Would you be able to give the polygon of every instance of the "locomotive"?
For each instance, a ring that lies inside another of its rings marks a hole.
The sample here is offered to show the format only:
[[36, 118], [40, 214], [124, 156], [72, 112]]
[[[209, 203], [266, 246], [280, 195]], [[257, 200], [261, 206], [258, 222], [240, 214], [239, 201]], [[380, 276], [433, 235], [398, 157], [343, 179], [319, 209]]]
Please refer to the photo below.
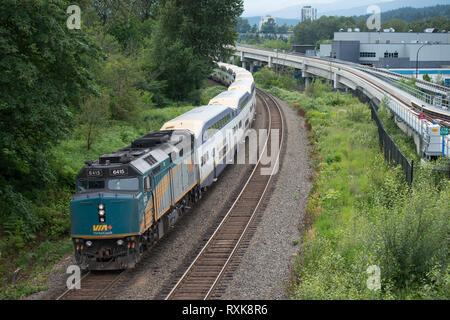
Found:
[[[176, 222], [183, 213], [202, 197], [202, 193], [217, 179], [226, 166], [230, 157], [235, 153], [239, 142], [243, 139], [255, 116], [255, 89], [252, 74], [242, 68], [218, 62], [218, 68], [212, 73], [212, 78], [230, 86], [228, 91], [222, 93], [211, 100], [208, 105], [195, 108], [184, 114], [165, 123], [159, 131], [152, 132], [132, 142], [130, 146], [109, 154], [101, 155], [97, 161], [86, 161], [84, 166], [76, 177], [76, 193], [70, 202], [71, 233], [74, 244], [76, 262], [82, 269], [97, 270], [112, 270], [133, 268], [140, 259], [145, 250], [153, 246]], [[242, 81], [234, 82], [235, 78], [238, 73], [244, 77]]]

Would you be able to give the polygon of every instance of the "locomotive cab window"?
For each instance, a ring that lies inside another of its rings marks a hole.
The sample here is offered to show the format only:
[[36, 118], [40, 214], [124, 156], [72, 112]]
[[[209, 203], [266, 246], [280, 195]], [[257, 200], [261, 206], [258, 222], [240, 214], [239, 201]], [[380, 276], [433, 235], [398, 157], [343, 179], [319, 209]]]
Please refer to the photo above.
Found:
[[103, 180], [98, 179], [94, 180], [78, 180], [76, 188], [77, 192], [85, 192], [91, 190], [98, 190], [105, 189], [105, 181]]
[[110, 179], [108, 182], [108, 188], [109, 190], [118, 191], [138, 191], [139, 187], [139, 182], [138, 178], [124, 178], [120, 179]]

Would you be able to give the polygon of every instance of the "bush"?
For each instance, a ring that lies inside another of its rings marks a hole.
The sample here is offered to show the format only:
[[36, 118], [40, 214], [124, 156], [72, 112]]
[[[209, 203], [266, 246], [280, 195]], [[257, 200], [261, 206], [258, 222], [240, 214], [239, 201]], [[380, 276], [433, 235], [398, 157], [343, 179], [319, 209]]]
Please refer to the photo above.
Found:
[[[406, 184], [402, 170], [387, 165], [379, 151], [377, 127], [371, 119], [369, 108], [350, 95], [330, 92], [330, 87], [316, 80], [307, 90], [307, 95], [272, 87], [271, 92], [292, 105], [306, 111], [306, 118], [312, 126], [312, 143], [317, 154], [319, 176], [313, 183], [308, 204], [307, 213], [315, 219], [311, 230], [306, 233], [300, 259], [296, 266], [296, 280], [291, 289], [291, 296], [295, 299], [415, 299], [426, 298], [449, 299], [448, 251], [450, 228], [449, 224], [450, 182], [432, 170], [432, 164], [416, 166], [414, 183], [411, 189]], [[368, 275], [366, 271], [370, 265], [377, 265], [381, 271], [381, 290], [373, 291], [367, 288]], [[387, 127], [401, 143], [410, 138], [394, 129], [395, 124], [384, 110], [379, 110]], [[413, 154], [415, 148], [405, 143], [402, 148]], [[446, 165], [439, 162], [437, 166]]]

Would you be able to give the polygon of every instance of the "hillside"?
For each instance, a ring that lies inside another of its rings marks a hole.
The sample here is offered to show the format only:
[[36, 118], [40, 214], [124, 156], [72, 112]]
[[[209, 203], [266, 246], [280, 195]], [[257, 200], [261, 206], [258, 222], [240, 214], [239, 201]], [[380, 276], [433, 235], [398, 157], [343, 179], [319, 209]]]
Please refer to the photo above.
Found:
[[[450, 19], [450, 5], [437, 5], [435, 6], [420, 8], [405, 7], [403, 8], [397, 9], [382, 13], [382, 20], [387, 21], [391, 19], [401, 19], [407, 22], [411, 22], [424, 19], [429, 19], [438, 17], [443, 18]], [[361, 15], [356, 18], [367, 18], [369, 15]]]
[[[352, 2], [342, 0], [334, 3], [322, 4], [318, 3], [313, 5], [318, 11], [318, 16], [358, 16], [366, 14], [368, 6], [373, 5], [378, 5], [381, 9], [383, 13], [387, 13], [387, 11], [395, 10], [406, 7], [418, 8], [440, 5], [447, 5], [449, 4], [448, 0], [429, 0], [425, 1], [421, 0], [398, 0], [387, 2], [381, 2], [365, 0], [358, 1], [356, 5]], [[288, 19], [299, 19], [301, 14], [301, 4], [295, 6], [291, 6], [275, 11], [262, 12], [258, 14], [259, 16], [269, 14], [273, 16]]]

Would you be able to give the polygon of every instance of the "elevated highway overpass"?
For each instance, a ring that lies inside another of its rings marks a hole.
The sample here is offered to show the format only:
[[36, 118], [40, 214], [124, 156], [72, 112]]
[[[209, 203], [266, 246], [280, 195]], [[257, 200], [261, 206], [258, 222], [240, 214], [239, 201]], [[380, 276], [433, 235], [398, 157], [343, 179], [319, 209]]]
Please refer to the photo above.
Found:
[[[387, 78], [393, 78], [398, 77], [390, 72], [331, 59], [324, 59], [291, 53], [259, 49], [250, 46], [236, 45], [234, 55], [240, 58], [244, 67], [253, 70], [253, 66], [286, 66], [300, 70], [307, 86], [312, 77], [320, 77], [331, 81], [335, 89], [350, 89], [354, 91], [359, 91], [375, 103], [379, 105], [383, 100], [387, 98], [389, 108], [396, 118], [397, 123], [402, 130], [414, 137], [418, 153], [426, 157], [445, 155], [450, 159], [450, 136], [440, 136], [440, 127], [450, 127], [450, 110], [444, 105], [437, 106], [433, 104], [419, 99], [420, 98], [395, 86]], [[441, 96], [441, 100], [446, 101], [450, 95], [450, 90], [445, 87], [419, 82], [419, 86], [425, 86], [427, 90]], [[421, 113], [425, 115], [425, 119], [418, 119]], [[380, 77], [380, 73], [385, 74]]]

